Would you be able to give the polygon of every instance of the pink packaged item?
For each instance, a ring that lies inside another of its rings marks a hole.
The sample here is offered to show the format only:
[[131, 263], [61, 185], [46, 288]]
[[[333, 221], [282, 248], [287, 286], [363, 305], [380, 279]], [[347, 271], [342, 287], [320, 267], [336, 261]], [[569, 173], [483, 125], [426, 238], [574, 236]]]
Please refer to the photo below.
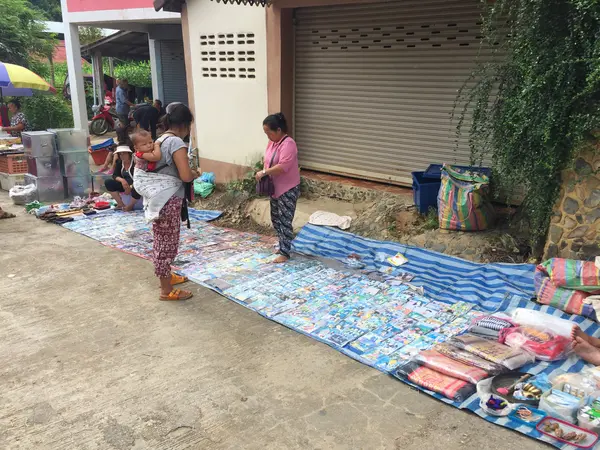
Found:
[[527, 326], [521, 326], [519, 327], [506, 329], [501, 331], [500, 342], [513, 348], [524, 350], [534, 355], [538, 360], [547, 361], [554, 361], [567, 358], [572, 348], [571, 340], [567, 337], [558, 335], [548, 330]]

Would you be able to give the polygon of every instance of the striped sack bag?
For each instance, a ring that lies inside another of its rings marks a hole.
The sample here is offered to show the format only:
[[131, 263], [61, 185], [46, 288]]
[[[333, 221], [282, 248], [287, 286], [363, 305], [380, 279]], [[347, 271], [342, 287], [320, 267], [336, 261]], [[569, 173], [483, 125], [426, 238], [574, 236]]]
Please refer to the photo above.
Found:
[[495, 217], [495, 212], [490, 200], [489, 177], [483, 174], [444, 164], [442, 171], [442, 178], [440, 190], [438, 196], [438, 215], [440, 228], [450, 230], [477, 231], [484, 230], [493, 224]]
[[596, 315], [591, 305], [585, 303], [585, 299], [591, 295], [600, 294], [600, 271], [593, 262], [556, 258], [552, 258], [537, 266], [534, 278], [536, 292], [539, 303], [552, 306], [570, 314], [577, 314], [596, 319]]

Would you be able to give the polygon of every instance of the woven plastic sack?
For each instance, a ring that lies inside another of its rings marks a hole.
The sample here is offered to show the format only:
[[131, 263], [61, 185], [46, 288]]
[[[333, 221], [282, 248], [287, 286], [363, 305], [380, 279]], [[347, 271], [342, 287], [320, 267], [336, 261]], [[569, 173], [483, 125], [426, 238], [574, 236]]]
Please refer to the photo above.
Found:
[[483, 174], [448, 165], [442, 167], [441, 184], [438, 196], [438, 215], [440, 228], [450, 230], [477, 231], [484, 230], [491, 226], [495, 220], [495, 212], [490, 200], [489, 176]]

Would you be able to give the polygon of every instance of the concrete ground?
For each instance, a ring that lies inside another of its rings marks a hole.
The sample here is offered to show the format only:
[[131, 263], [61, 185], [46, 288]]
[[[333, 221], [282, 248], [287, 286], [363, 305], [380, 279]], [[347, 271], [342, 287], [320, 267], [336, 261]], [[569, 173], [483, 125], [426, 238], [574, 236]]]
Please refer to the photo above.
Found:
[[543, 448], [539, 443], [438, 402], [373, 369], [363, 365], [322, 344], [280, 326], [204, 288], [191, 284], [196, 298], [184, 303], [159, 303], [151, 263], [106, 247], [82, 236], [23, 214], [20, 208], [8, 207], [8, 197], [0, 194], [0, 205], [20, 216], [0, 223], [0, 448], [5, 449], [357, 449], [439, 449], [484, 448], [490, 450]]

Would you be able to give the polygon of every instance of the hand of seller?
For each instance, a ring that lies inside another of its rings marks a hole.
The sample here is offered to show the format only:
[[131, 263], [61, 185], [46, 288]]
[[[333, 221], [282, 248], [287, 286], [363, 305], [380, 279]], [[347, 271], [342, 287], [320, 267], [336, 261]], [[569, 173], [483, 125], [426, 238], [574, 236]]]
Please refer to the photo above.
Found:
[[126, 195], [130, 195], [131, 193], [131, 187], [127, 181], [123, 178], [120, 178], [116, 181], [119, 181], [123, 187], [124, 191], [124, 192]]

